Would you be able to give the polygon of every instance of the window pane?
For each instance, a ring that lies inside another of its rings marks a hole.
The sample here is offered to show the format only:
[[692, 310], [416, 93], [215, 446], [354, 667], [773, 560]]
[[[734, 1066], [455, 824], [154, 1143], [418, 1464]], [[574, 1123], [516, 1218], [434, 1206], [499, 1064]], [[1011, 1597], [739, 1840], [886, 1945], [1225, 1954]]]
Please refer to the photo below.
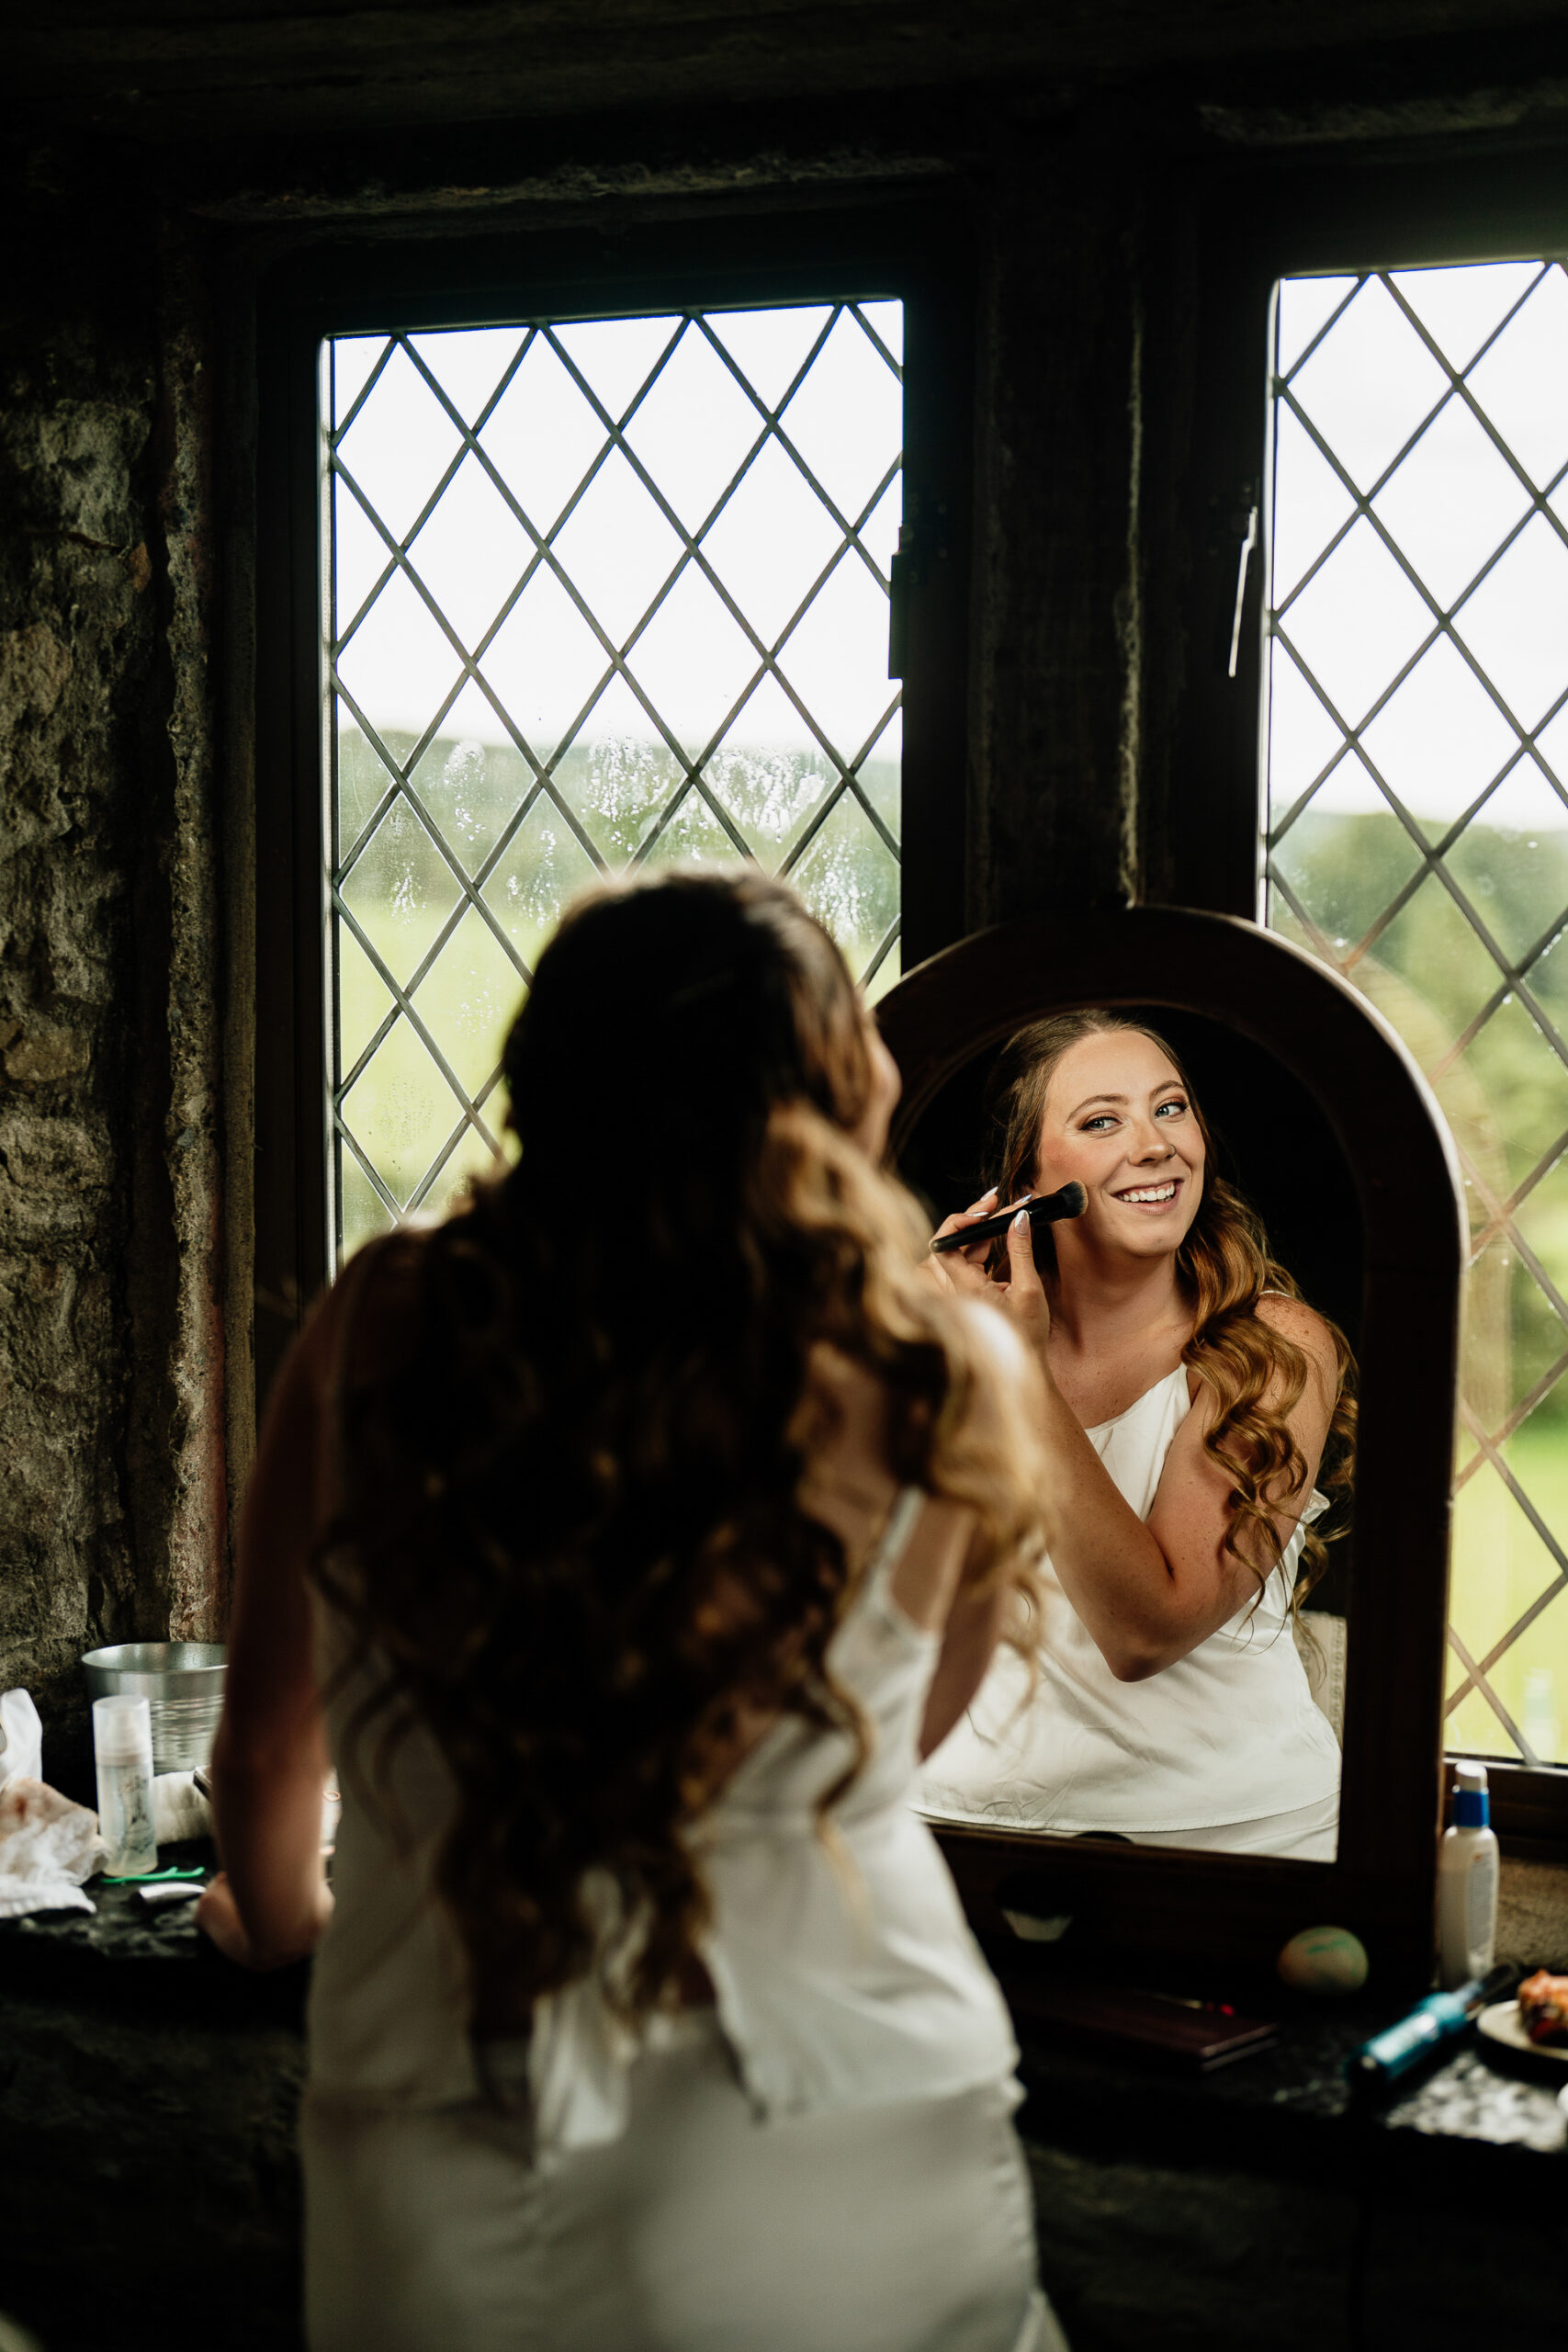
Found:
[[1536, 261], [1290, 280], [1280, 286], [1274, 369], [1275, 466], [1270, 517], [1268, 922], [1355, 982], [1399, 1030], [1432, 1081], [1459, 1148], [1472, 1225], [1456, 1497], [1448, 1729], [1450, 1747], [1545, 1762], [1568, 1760], [1568, 282], [1562, 264]]
[[899, 971], [900, 689], [887, 678], [889, 577], [902, 503], [902, 305], [880, 301], [526, 323], [479, 330], [347, 337], [330, 343], [322, 432], [330, 536], [323, 634], [332, 722], [324, 786], [332, 870], [333, 1243], [337, 1258], [405, 1214], [446, 1205], [499, 1151], [498, 1061], [503, 1036], [563, 907], [596, 874], [641, 864], [755, 862], [795, 881], [874, 997]]

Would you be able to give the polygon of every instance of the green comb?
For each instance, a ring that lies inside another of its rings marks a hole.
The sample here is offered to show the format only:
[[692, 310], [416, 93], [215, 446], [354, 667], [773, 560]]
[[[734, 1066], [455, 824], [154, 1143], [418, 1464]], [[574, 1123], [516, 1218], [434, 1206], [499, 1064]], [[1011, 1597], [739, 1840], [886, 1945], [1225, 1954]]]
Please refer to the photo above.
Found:
[[191, 1868], [170, 1867], [159, 1871], [118, 1876], [105, 1874], [102, 1883], [107, 1885], [132, 1884], [141, 1885], [163, 1882], [204, 1879], [207, 1873], [201, 1865]]

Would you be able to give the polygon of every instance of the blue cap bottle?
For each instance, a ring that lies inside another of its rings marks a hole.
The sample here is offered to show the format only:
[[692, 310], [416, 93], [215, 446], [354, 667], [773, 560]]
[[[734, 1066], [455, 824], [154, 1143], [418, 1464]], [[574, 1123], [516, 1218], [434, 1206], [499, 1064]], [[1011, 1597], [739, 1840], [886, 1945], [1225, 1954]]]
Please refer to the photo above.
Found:
[[1485, 1766], [1467, 1761], [1457, 1764], [1451, 1826], [1445, 1831], [1438, 1851], [1438, 1926], [1439, 1973], [1443, 1985], [1450, 1990], [1485, 1975], [1494, 1963], [1498, 1881], [1498, 1846], [1490, 1824]]

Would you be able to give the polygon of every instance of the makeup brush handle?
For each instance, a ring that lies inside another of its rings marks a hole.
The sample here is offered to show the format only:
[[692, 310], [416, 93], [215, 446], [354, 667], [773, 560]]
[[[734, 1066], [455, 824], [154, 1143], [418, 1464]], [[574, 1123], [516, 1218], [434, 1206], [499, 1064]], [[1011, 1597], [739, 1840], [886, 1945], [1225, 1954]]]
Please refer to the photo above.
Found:
[[1053, 1193], [1034, 1196], [1007, 1210], [933, 1239], [931, 1245], [933, 1254], [943, 1254], [987, 1242], [1005, 1234], [1015, 1215], [1026, 1210], [1032, 1225], [1069, 1219], [1082, 1214], [1088, 1200], [1083, 1185], [1074, 1180]]

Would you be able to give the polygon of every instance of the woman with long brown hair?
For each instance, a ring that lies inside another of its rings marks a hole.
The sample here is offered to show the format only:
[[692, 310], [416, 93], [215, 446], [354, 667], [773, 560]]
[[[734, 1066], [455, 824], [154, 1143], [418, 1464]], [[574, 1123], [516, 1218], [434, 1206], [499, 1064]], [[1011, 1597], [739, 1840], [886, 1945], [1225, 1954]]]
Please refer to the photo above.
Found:
[[[271, 1406], [243, 1524], [226, 1709], [212, 1767], [225, 1873], [202, 1898], [202, 1924], [236, 1960], [265, 1967], [315, 1948], [305, 2110], [308, 2335], [314, 2352], [654, 2352], [745, 2345], [749, 2352], [1017, 2352], [1060, 2342], [1034, 2281], [1027, 2190], [1011, 2127], [1013, 2041], [932, 1839], [909, 1805], [918, 1762], [962, 1713], [1012, 1611], [1032, 1596], [1045, 1511], [1036, 1373], [997, 1316], [931, 1294], [914, 1204], [877, 1170], [897, 1079], [829, 937], [785, 888], [761, 879], [674, 875], [580, 901], [546, 951], [504, 1056], [519, 1162], [460, 1215], [364, 1249], [301, 1334]], [[318, 1863], [321, 1781], [330, 1755], [344, 1789], [332, 1893]]]
[[1012, 1038], [991, 1078], [994, 1185], [943, 1234], [996, 1213], [998, 1204], [1077, 1181], [1088, 1195], [1081, 1216], [1043, 1229], [1038, 1265], [1027, 1215], [1014, 1216], [1005, 1251], [966, 1250], [930, 1261], [937, 1280], [1001, 1303], [1043, 1373], [1040, 1425], [1056, 1521], [1032, 1660], [1002, 1651], [959, 1730], [922, 1775], [922, 1804], [938, 1818], [1331, 1860], [1336, 1850], [1340, 1755], [1331, 1726], [1314, 1705], [1292, 1636], [1294, 1614], [1324, 1559], [1313, 1524], [1350, 1476], [1349, 1352], [1339, 1332], [1302, 1300], [1249, 1206], [1215, 1171], [1210, 1134], [1174, 1052], [1154, 1030], [1103, 1011], [1047, 1017]]

